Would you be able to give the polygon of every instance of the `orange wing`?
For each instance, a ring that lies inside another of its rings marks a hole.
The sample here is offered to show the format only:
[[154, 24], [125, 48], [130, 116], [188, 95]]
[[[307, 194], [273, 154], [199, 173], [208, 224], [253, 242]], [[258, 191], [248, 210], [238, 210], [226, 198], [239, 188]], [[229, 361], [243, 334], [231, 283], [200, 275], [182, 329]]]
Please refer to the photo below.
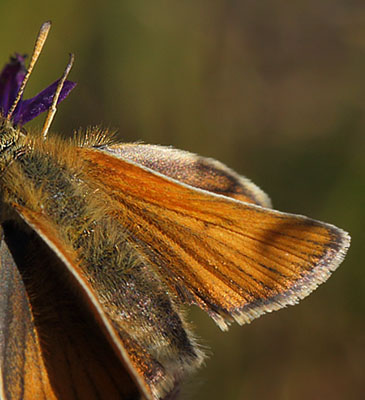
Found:
[[347, 233], [333, 226], [301, 216], [278, 212], [193, 188], [161, 175], [139, 165], [82, 147], [78, 152], [85, 165], [85, 178], [91, 186], [99, 187], [109, 194], [110, 202], [106, 207], [108, 213], [119, 220], [121, 224], [130, 234], [128, 239], [168, 285], [171, 291], [185, 302], [197, 304], [211, 315], [221, 328], [225, 329], [232, 318], [241, 324], [248, 322], [264, 313], [282, 308], [305, 297], [329, 277], [330, 273], [340, 264], [349, 245], [350, 238]]
[[234, 198], [238, 200], [271, 208], [271, 202], [268, 196], [260, 188], [245, 177], [239, 175], [234, 171], [219, 161], [210, 158], [206, 158], [189, 152], [167, 147], [155, 145], [148, 145], [136, 143], [122, 143], [124, 144], [103, 145], [101, 149], [115, 156], [135, 163], [191, 186], [211, 192]]
[[[20, 191], [9, 204], [47, 245], [39, 260], [33, 261], [34, 276], [44, 278], [44, 272], [53, 269], [60, 273], [40, 284], [33, 292], [38, 295], [30, 298], [35, 315], [42, 315], [44, 303], [52, 308], [46, 315], [56, 314], [63, 329], [55, 329], [42, 321], [37, 329], [46, 346], [35, 350], [42, 354], [45, 367], [59, 398], [89, 398], [88, 393], [95, 397], [107, 386], [109, 393], [122, 393], [124, 386], [117, 378], [120, 374], [133, 377], [125, 385], [136, 397], [136, 390], [148, 399], [160, 398], [175, 389], [183, 374], [201, 363], [202, 355], [179, 312], [178, 301], [198, 305], [212, 316], [223, 330], [232, 319], [241, 323], [248, 322], [264, 313], [295, 303], [324, 282], [341, 261], [349, 244], [349, 236], [338, 228], [299, 216], [282, 213], [189, 186], [137, 164], [88, 148], [74, 148], [69, 160], [62, 155], [62, 160], [67, 160], [67, 168], [53, 168], [38, 191], [33, 189], [31, 180], [13, 188]], [[98, 321], [97, 336], [84, 334], [89, 330], [75, 321], [73, 304], [77, 304], [78, 316], [84, 321]], [[79, 298], [70, 290], [66, 294], [68, 310], [63, 308], [63, 290], [66, 271], [67, 282], [76, 286]], [[109, 340], [107, 362], [103, 351], [98, 351], [98, 339], [104, 336]], [[58, 283], [45, 292], [39, 309], [36, 299], [54, 278]], [[42, 247], [40, 238], [31, 248], [36, 250]], [[13, 244], [15, 248], [19, 232], [15, 229]], [[11, 375], [9, 368], [3, 376], [7, 380]], [[86, 311], [80, 313], [80, 298]], [[68, 363], [75, 367], [70, 374], [67, 368]], [[61, 364], [61, 378], [55, 369]], [[9, 229], [5, 237], [11, 241]], [[49, 268], [49, 263], [55, 263], [55, 268]], [[94, 388], [90, 383], [98, 381]], [[19, 254], [24, 251], [20, 245]]]
[[[97, 301], [93, 291], [78, 267], [77, 254], [61, 240], [51, 220], [41, 214], [14, 204], [14, 207], [22, 218], [38, 235], [11, 222], [6, 224], [5, 236], [16, 256], [16, 264], [2, 241], [0, 274], [1, 280], [0, 307], [8, 312], [1, 315], [0, 343], [5, 346], [0, 350], [1, 373], [3, 384], [1, 399], [14, 400], [32, 399], [87, 400], [121, 398], [140, 399], [142, 393], [146, 400], [154, 398], [145, 378], [150, 376], [158, 375], [158, 366], [147, 352], [125, 334], [122, 338], [118, 335]], [[25, 278], [19, 275], [19, 270], [24, 270]], [[69, 286], [72, 282], [77, 291]], [[25, 291], [23, 281], [28, 283]], [[4, 301], [9, 302], [9, 306], [5, 306]], [[100, 323], [97, 327], [95, 320]], [[68, 277], [66, 270], [70, 272]]]
[[10, 400], [31, 400], [35, 399], [44, 400], [56, 399], [44, 362], [38, 335], [35, 325], [30, 303], [23, 282], [13, 258], [3, 238], [3, 233], [1, 227], [0, 255], [0, 373], [0, 398]]

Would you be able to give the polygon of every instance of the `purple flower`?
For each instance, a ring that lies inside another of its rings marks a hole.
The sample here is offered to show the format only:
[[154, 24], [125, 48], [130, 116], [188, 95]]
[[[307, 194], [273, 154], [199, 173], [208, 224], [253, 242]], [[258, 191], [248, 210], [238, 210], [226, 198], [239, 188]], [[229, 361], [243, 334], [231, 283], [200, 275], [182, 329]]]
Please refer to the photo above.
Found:
[[[0, 114], [6, 116], [10, 109], [15, 99], [26, 73], [25, 63], [24, 65], [25, 56], [16, 53], [14, 57], [11, 57], [10, 62], [6, 64], [0, 75]], [[14, 125], [23, 125], [36, 117], [43, 112], [48, 110], [51, 107], [53, 96], [57, 88], [58, 80], [32, 98], [25, 100], [20, 100], [12, 116], [12, 121]], [[70, 92], [76, 85], [76, 83], [69, 81], [65, 81], [59, 98], [58, 103], [66, 98]]]

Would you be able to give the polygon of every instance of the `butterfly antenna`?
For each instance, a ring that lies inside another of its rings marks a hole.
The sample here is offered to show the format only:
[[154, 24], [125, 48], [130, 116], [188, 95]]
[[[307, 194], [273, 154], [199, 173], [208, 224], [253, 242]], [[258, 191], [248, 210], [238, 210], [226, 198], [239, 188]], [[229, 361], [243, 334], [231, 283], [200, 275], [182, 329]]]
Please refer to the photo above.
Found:
[[61, 78], [58, 83], [57, 88], [54, 95], [52, 100], [52, 104], [47, 114], [47, 115], [42, 131], [42, 135], [44, 139], [44, 141], [47, 137], [48, 131], [52, 122], [54, 117], [57, 110], [57, 103], [59, 99], [61, 92], [67, 77], [73, 65], [74, 61], [74, 55], [70, 53], [70, 59], [67, 65]]
[[11, 107], [6, 117], [6, 121], [10, 121], [13, 114], [24, 92], [25, 87], [28, 81], [33, 69], [35, 64], [38, 59], [39, 55], [40, 55], [46, 40], [51, 27], [51, 21], [46, 21], [48, 22], [43, 23], [38, 34], [35, 44], [30, 63], [25, 76], [21, 84], [17, 94], [16, 98]]

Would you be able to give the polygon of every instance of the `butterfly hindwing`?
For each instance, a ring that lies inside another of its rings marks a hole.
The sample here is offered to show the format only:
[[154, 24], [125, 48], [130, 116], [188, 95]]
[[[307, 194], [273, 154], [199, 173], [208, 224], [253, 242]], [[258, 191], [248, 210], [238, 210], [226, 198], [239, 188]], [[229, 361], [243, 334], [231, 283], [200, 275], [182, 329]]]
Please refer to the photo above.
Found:
[[[152, 276], [148, 279], [149, 271], [142, 266], [133, 265], [133, 270], [127, 275], [114, 270], [114, 275], [100, 276], [96, 282], [91, 276], [90, 270], [98, 271], [99, 265], [87, 265], [86, 249], [82, 249], [86, 262], [80, 260], [79, 255], [59, 233], [59, 227], [54, 225], [54, 221], [45, 215], [26, 208], [14, 205], [22, 219], [38, 234], [61, 261], [63, 270], [59, 272], [62, 278], [77, 287], [89, 311], [93, 310], [89, 317], [95, 316], [103, 333], [108, 339], [121, 362], [120, 371], [113, 371], [116, 363], [111, 356], [109, 361], [105, 360], [102, 352], [98, 352], [96, 361], [101, 363], [90, 369], [89, 374], [95, 382], [107, 379], [117, 382], [122, 380], [118, 377], [126, 374], [125, 369], [133, 377], [141, 394], [148, 398], [161, 398], [170, 392], [178, 389], [179, 380], [187, 370], [192, 369], [201, 363], [202, 355], [199, 349], [195, 348], [194, 341], [185, 330], [186, 326], [177, 313], [175, 307], [159, 284]], [[85, 324], [86, 337], [82, 330], [75, 330], [72, 340], [81, 342], [82, 346], [75, 344], [75, 349], [70, 347], [70, 352], [79, 349], [79, 358], [92, 358], [89, 352], [97, 351], [99, 338], [93, 345], [91, 328], [87, 326], [88, 318], [84, 317], [76, 326]], [[101, 398], [114, 398], [107, 395], [105, 385], [95, 384], [95, 391], [102, 390]], [[96, 372], [105, 363], [114, 374], [110, 378], [107, 371]], [[65, 325], [65, 331], [71, 334], [74, 323]], [[106, 282], [110, 286], [106, 298], [103, 286]], [[70, 365], [76, 365], [78, 360], [70, 360]], [[78, 393], [78, 398], [94, 398], [92, 397], [83, 397]], [[77, 298], [72, 300], [71, 304], [77, 303]], [[138, 326], [133, 320], [138, 318]], [[91, 345], [87, 350], [85, 343]], [[120, 387], [125, 390], [125, 383]], [[64, 319], [69, 315], [65, 312]], [[105, 375], [104, 379], [98, 375]], [[69, 383], [66, 388], [72, 387]], [[95, 376], [90, 372], [94, 371]], [[118, 303], [122, 300], [123, 304]]]
[[[37, 234], [18, 221], [17, 223], [8, 222], [4, 223], [5, 239], [16, 260], [16, 272], [23, 287], [23, 292], [28, 300], [29, 309], [32, 313], [31, 324], [18, 306], [15, 312], [17, 323], [24, 331], [27, 326], [33, 327], [28, 336], [19, 329], [15, 331], [4, 330], [5, 342], [16, 342], [16, 351], [7, 351], [5, 359], [6, 363], [12, 367], [4, 369], [3, 375], [6, 380], [13, 382], [15, 371], [22, 386], [22, 393], [17, 398], [18, 385], [8, 384], [9, 392], [7, 399], [31, 399], [88, 400], [106, 398], [117, 398], [140, 399], [140, 392], [114, 351], [95, 322], [92, 314], [88, 312], [83, 300], [71, 286], [62, 262]], [[18, 303], [13, 297], [19, 297], [20, 289], [13, 286], [10, 290], [12, 296], [7, 307], [3, 308], [9, 314], [13, 305]], [[24, 366], [23, 370], [15, 368], [13, 359]], [[46, 232], [52, 241], [51, 229]], [[10, 265], [6, 264], [7, 271], [11, 271]], [[21, 350], [24, 343], [25, 350]]]
[[35, 326], [33, 312], [23, 281], [13, 257], [4, 239], [3, 231], [1, 228], [0, 257], [0, 371], [1, 377], [0, 398], [4, 400], [28, 400], [37, 399], [41, 400], [56, 399], [54, 392], [49, 380], [43, 357], [38, 334]]
[[135, 163], [191, 186], [214, 193], [237, 199], [238, 200], [255, 204], [265, 207], [271, 207], [271, 202], [269, 198], [260, 188], [245, 177], [239, 175], [222, 163], [213, 159], [204, 157], [185, 151], [175, 149], [171, 147], [166, 147], [155, 145], [147, 145], [135, 143], [128, 143], [126, 144], [117, 144], [102, 146], [101, 149], [106, 152], [115, 156]]

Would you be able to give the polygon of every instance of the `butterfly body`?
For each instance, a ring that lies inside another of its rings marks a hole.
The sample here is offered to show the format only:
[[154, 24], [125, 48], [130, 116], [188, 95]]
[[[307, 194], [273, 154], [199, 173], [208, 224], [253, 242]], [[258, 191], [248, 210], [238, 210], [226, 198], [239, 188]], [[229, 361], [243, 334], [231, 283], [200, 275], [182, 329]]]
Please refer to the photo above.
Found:
[[[165, 375], [167, 370], [176, 370], [170, 375], [180, 377], [186, 369], [192, 369], [200, 364], [203, 357], [189, 331], [176, 302], [167, 294], [166, 287], [126, 237], [134, 235], [128, 228], [128, 223], [123, 221], [123, 207], [113, 208], [113, 201], [102, 186], [88, 177], [87, 164], [77, 153], [81, 146], [55, 138], [44, 141], [42, 137], [35, 137], [14, 134], [19, 138], [13, 141], [14, 151], [7, 145], [7, 156], [3, 163], [2, 188], [2, 209], [5, 216], [3, 222], [7, 227], [7, 220], [14, 221], [19, 230], [27, 230], [27, 225], [31, 225], [43, 239], [51, 239], [50, 247], [62, 241], [61, 248], [55, 251], [70, 257], [73, 264], [78, 266], [79, 270], [90, 290], [84, 301], [90, 301], [88, 295], [95, 297], [105, 318], [111, 321], [106, 331], [111, 330], [126, 347], [130, 345], [129, 353], [136, 352], [140, 357], [151, 358], [150, 363], [144, 372], [146, 380], [150, 375]], [[162, 393], [172, 389], [174, 382], [166, 380], [158, 390]], [[83, 143], [88, 149], [102, 145], [96, 135], [95, 142]], [[121, 352], [122, 363], [133, 363], [130, 356]], [[60, 269], [58, 260], [47, 268]], [[42, 228], [36, 224], [44, 219]], [[64, 272], [58, 271], [71, 281], [72, 275], [68, 278]], [[144, 354], [145, 349], [149, 349], [153, 356], [148, 353]], [[8, 161], [9, 154], [14, 154], [12, 160]], [[38, 217], [33, 227], [32, 222], [34, 217]], [[27, 219], [25, 227], [22, 217]], [[74, 279], [74, 286], [80, 284]], [[118, 218], [112, 218], [117, 212]]]

